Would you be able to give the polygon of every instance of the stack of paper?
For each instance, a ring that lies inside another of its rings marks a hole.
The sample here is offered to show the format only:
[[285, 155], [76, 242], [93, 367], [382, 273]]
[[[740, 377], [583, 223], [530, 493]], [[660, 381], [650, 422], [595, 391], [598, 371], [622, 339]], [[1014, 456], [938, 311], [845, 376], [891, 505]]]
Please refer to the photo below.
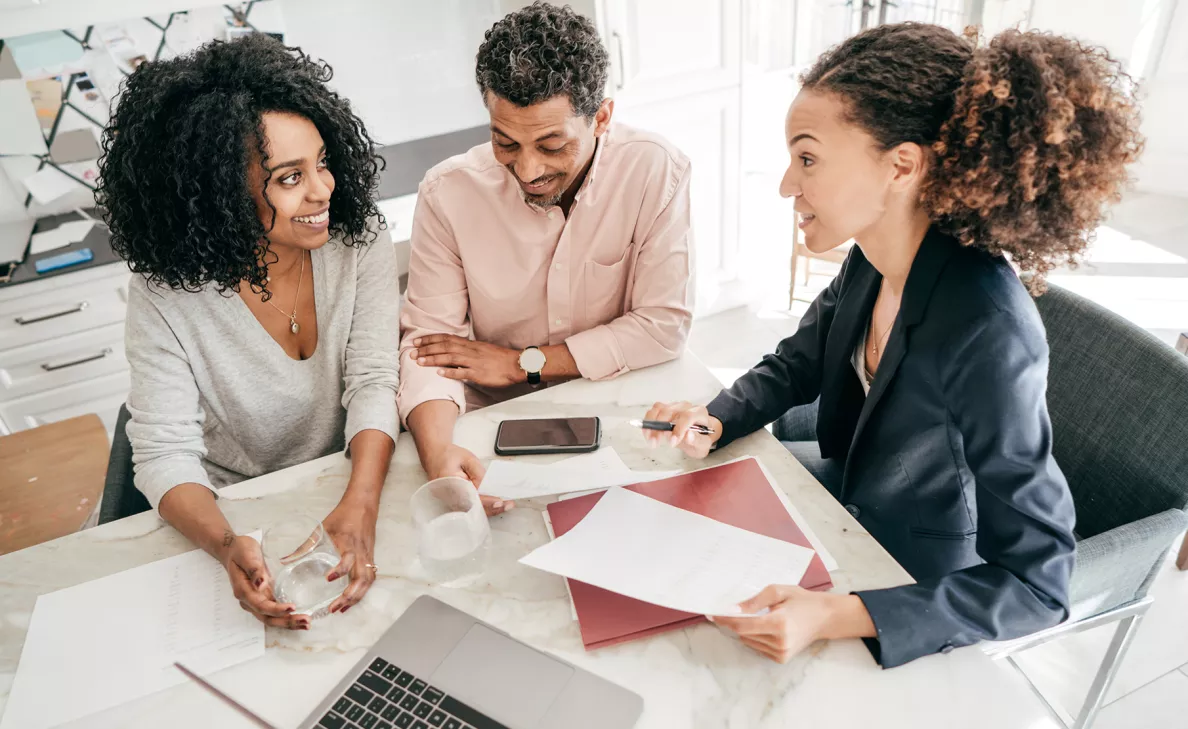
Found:
[[668, 478], [682, 471], [635, 471], [627, 467], [612, 446], [605, 446], [597, 451], [550, 464], [527, 463], [513, 460], [495, 460], [489, 466], [478, 491], [483, 494], [505, 499], [526, 499], [580, 491], [596, 490]]
[[31, 239], [29, 254], [36, 255], [80, 242], [88, 235], [95, 223], [91, 220], [69, 221], [47, 231], [34, 234]]
[[179, 660], [201, 676], [264, 655], [264, 626], [239, 606], [222, 566], [205, 553], [194, 551], [38, 597], [0, 729], [40, 729], [59, 725], [187, 681], [172, 663]]
[[613, 489], [605, 493], [586, 517], [567, 533], [520, 559], [521, 563], [655, 605], [695, 614], [710, 615], [738, 615], [738, 605], [772, 584], [798, 585], [815, 553], [811, 549], [735, 527], [624, 489]]

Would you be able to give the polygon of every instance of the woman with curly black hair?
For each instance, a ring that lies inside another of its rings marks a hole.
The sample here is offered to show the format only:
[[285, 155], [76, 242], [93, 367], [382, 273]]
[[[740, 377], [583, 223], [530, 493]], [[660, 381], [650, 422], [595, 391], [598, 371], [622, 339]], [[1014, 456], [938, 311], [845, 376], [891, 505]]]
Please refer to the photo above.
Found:
[[235, 534], [216, 503], [217, 488], [348, 448], [353, 465], [346, 491], [322, 523], [343, 558], [326, 579], [350, 582], [328, 611], [345, 611], [362, 597], [375, 579], [373, 552], [379, 498], [399, 428], [394, 401], [398, 383], [398, 288], [391, 244], [376, 239], [382, 220], [374, 203], [379, 165], [367, 133], [347, 102], [326, 87], [331, 68], [258, 33], [230, 43], [214, 42], [187, 56], [143, 65], [130, 76], [105, 135], [98, 200], [105, 209], [113, 247], [135, 272], [129, 298], [125, 345], [132, 375], [127, 432], [133, 448], [135, 483], [165, 520], [222, 562], [243, 607], [269, 625], [308, 629], [310, 618], [275, 600], [256, 540]]
[[[815, 422], [789, 449], [913, 577], [917, 584], [845, 595], [809, 592], [795, 586], [770, 586], [739, 609], [763, 616], [714, 618], [761, 654], [785, 662], [816, 639], [862, 637], [884, 668], [984, 640], [1007, 640], [1054, 625], [1069, 616], [1069, 582], [1074, 560], [1074, 508], [1067, 484], [1052, 454], [1052, 431], [1045, 400], [1049, 347], [1030, 292], [1039, 293], [1047, 272], [1082, 255], [1107, 203], [1116, 200], [1142, 145], [1130, 80], [1105, 52], [1059, 36], [1007, 30], [984, 47], [935, 25], [897, 24], [866, 30], [823, 55], [807, 73], [786, 117], [785, 132], [791, 159], [780, 193], [794, 199], [808, 249], [823, 253], [851, 239], [856, 243], [832, 284], [813, 302], [795, 334], [707, 406], [657, 404], [645, 417], [675, 422], [672, 443], [697, 458], [820, 398]], [[711, 428], [709, 437], [689, 429], [694, 423]], [[1031, 275], [1026, 285], [1011, 266]]]

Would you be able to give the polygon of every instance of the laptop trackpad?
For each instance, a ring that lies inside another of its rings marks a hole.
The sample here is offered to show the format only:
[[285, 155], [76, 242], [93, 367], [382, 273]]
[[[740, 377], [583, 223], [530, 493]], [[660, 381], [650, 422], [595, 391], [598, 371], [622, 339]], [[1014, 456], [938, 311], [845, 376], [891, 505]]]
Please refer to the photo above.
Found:
[[432, 675], [429, 682], [500, 723], [513, 727], [535, 727], [574, 672], [572, 668], [480, 624], [475, 624]]

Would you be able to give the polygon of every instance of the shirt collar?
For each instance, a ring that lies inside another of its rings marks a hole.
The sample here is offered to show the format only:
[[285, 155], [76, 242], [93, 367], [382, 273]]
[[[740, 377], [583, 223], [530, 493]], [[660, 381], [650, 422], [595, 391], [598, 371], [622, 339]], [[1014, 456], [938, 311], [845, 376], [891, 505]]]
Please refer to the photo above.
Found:
[[582, 185], [575, 195], [575, 204], [579, 201], [588, 189], [594, 184], [600, 162], [606, 143], [611, 132], [609, 124], [605, 133], [596, 139], [596, 147], [590, 168]]

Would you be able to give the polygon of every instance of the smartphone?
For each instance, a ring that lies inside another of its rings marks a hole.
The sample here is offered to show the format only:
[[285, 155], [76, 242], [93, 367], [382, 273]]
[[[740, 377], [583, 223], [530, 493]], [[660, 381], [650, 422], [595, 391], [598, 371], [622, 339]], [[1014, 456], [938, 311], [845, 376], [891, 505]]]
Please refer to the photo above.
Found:
[[495, 453], [499, 455], [516, 455], [562, 453], [585, 453], [597, 450], [600, 444], [601, 428], [599, 417], [582, 417], [578, 418], [562, 418], [505, 420], [500, 423], [496, 436]]

